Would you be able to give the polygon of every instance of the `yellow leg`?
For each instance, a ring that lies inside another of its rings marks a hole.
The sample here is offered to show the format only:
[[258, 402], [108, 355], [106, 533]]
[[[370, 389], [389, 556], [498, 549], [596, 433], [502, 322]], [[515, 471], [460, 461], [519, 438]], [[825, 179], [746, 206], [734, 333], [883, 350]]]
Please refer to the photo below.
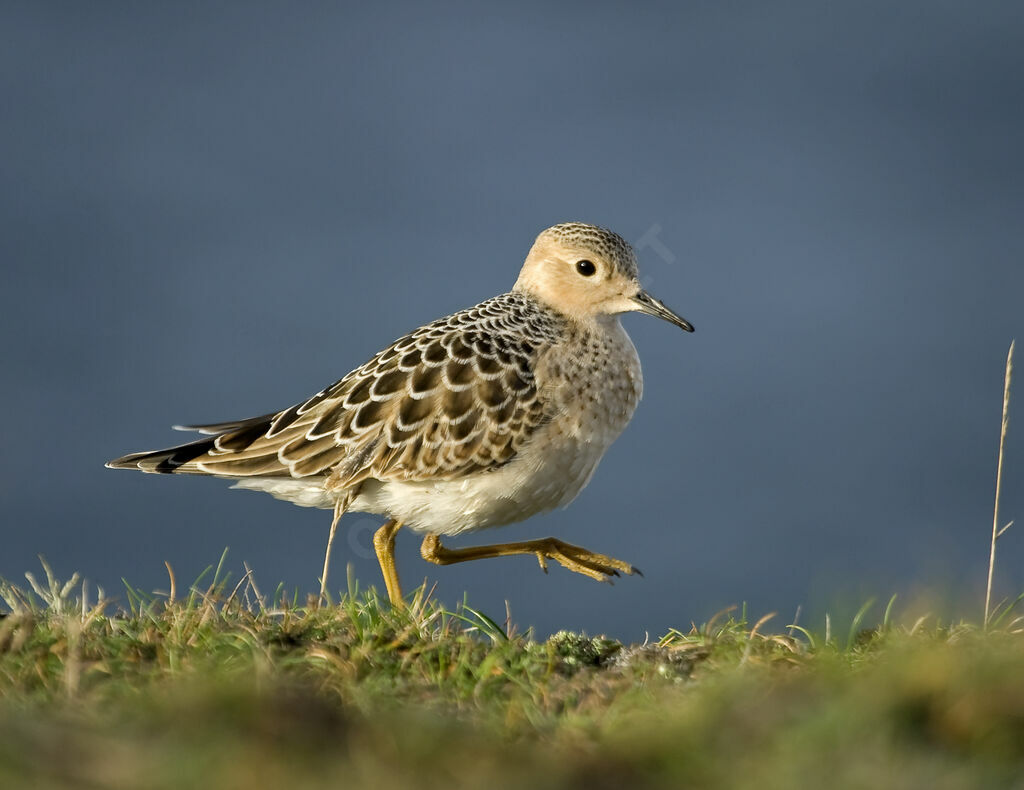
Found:
[[326, 592], [328, 576], [330, 557], [338, 523], [345, 510], [344, 500], [340, 499], [336, 502], [334, 513], [334, 517], [330, 529], [321, 579], [321, 583], [320, 594], [318, 600], [318, 605], [324, 601]]
[[404, 603], [398, 574], [394, 556], [395, 536], [401, 525], [397, 520], [391, 520], [378, 529], [374, 536], [374, 547], [382, 572], [390, 601], [393, 606], [400, 606]]
[[600, 581], [609, 581], [622, 573], [629, 575], [636, 574], [642, 575], [638, 569], [626, 562], [567, 543], [551, 537], [528, 541], [455, 549], [443, 547], [437, 535], [427, 535], [421, 546], [421, 554], [424, 559], [435, 564], [444, 565], [479, 559], [525, 554], [535, 554], [543, 571], [547, 572], [547, 559], [553, 559], [568, 569]]

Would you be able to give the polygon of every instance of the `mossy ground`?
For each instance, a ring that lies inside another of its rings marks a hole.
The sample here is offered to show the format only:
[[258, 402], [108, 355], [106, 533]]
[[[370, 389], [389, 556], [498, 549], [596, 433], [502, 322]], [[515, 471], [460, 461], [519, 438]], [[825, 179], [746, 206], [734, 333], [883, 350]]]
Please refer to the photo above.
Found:
[[0, 787], [180, 788], [185, 787], [494, 787], [907, 788], [1024, 787], [1024, 637], [1006, 607], [987, 632], [970, 625], [942, 626], [929, 619], [899, 626], [888, 611], [883, 625], [865, 630], [856, 618], [843, 641], [799, 629], [768, 630], [768, 623], [725, 616], [640, 646], [564, 632], [542, 642], [514, 632], [467, 606], [448, 612], [420, 591], [405, 610], [394, 610], [374, 592], [355, 589], [329, 607], [265, 599], [247, 579], [236, 588], [219, 579], [172, 600], [129, 592], [127, 608], [82, 604], [81, 587], [50, 580], [32, 595], [5, 582], [0, 588], [8, 613], [0, 621]]

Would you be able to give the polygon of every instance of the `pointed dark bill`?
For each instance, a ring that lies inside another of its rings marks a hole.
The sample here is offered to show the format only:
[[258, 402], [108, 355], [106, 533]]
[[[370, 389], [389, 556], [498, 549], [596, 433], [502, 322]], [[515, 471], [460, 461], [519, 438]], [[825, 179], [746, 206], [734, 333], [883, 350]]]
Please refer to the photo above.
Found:
[[688, 332], [693, 332], [694, 328], [691, 324], [666, 306], [660, 301], [645, 291], [640, 291], [632, 300], [636, 306], [635, 311], [663, 319], [679, 327]]

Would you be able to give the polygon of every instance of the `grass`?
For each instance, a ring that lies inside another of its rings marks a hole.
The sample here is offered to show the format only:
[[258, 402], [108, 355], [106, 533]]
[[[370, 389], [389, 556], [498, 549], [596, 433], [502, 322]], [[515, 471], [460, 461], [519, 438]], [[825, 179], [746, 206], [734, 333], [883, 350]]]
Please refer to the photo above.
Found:
[[991, 597], [998, 539], [1013, 525], [1012, 521], [1001, 527], [999, 517], [1005, 449], [1005, 442], [1009, 424], [1009, 407], [1011, 390], [1015, 341], [1011, 341], [1008, 351], [1005, 369], [999, 449], [998, 453], [992, 530], [990, 544], [990, 552], [984, 611], [984, 622], [988, 622], [990, 615]]
[[798, 626], [771, 632], [767, 618], [752, 624], [742, 612], [726, 612], [703, 625], [671, 631], [656, 642], [634, 646], [566, 631], [540, 642], [465, 605], [448, 612], [419, 589], [406, 610], [393, 610], [373, 589], [361, 591], [350, 577], [348, 594], [330, 607], [261, 594], [249, 573], [235, 584], [223, 574], [223, 561], [211, 575], [179, 595], [150, 596], [128, 587], [127, 605], [120, 611], [88, 595], [83, 583], [31, 579], [28, 588], [0, 584], [8, 614], [0, 620], [0, 787], [308, 787], [336, 785], [380, 787], [761, 787], [1024, 787], [1024, 633], [1013, 602], [996, 607], [987, 626], [942, 625], [930, 617], [897, 624], [891, 600], [878, 626], [865, 628], [866, 609], [844, 627], [818, 633]]

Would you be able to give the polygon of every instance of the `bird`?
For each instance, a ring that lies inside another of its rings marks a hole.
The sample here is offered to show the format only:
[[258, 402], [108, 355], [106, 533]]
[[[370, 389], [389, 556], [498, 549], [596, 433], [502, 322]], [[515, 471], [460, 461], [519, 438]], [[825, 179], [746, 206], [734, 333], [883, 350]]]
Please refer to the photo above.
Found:
[[551, 537], [463, 548], [446, 547], [440, 540], [519, 521], [569, 504], [589, 482], [605, 452], [630, 421], [641, 397], [643, 384], [639, 356], [619, 317], [631, 311], [661, 318], [690, 333], [694, 326], [641, 287], [635, 251], [617, 232], [577, 221], [551, 226], [537, 236], [511, 290], [411, 331], [334, 383], [290, 408], [243, 420], [174, 427], [202, 434], [198, 440], [164, 449], [129, 454], [106, 463], [107, 467], [161, 474], [205, 475], [233, 480], [233, 488], [261, 491], [298, 505], [333, 510], [321, 579], [320, 602], [326, 594], [331, 550], [340, 518], [349, 511], [376, 514], [388, 519], [374, 534], [373, 543], [391, 605], [400, 607], [404, 599], [395, 561], [395, 537], [402, 527], [421, 536], [420, 556], [438, 565], [514, 555], [534, 555], [546, 573], [548, 559], [599, 582], [640, 572], [632, 564]]

